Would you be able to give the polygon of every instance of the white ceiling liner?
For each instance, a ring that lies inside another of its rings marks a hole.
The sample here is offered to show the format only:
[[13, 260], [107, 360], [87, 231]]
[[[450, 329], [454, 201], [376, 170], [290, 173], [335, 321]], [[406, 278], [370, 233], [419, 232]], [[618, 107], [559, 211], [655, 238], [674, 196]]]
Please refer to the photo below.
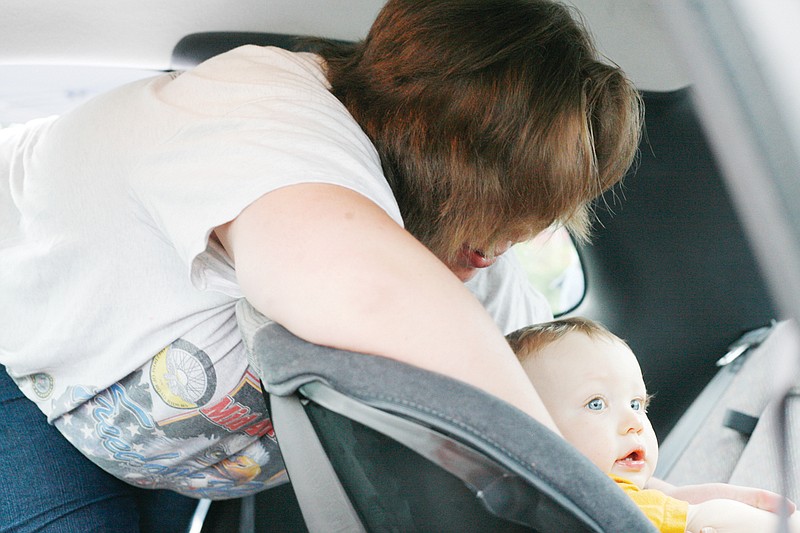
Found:
[[670, 0], [566, 0], [583, 14], [598, 47], [603, 54], [622, 67], [640, 89], [665, 91], [678, 89], [689, 84], [690, 80], [686, 69], [676, 50], [656, 3]]
[[96, 0], [0, 0], [0, 64], [59, 64], [104, 65], [164, 69], [168, 68], [172, 50], [176, 43], [187, 34], [206, 31], [256, 31], [316, 35], [346, 39], [362, 38], [384, 0]]
[[[205, 31], [257, 31], [321, 36], [344, 39], [358, 39], [363, 37], [385, 0], [0, 0], [0, 64], [48, 64], [103, 65], [143, 68], [168, 69], [173, 46], [187, 34]], [[667, 33], [662, 29], [653, 0], [569, 0], [584, 14], [601, 50], [627, 71], [641, 89], [670, 90], [687, 85], [689, 80], [681, 64], [677, 62]]]

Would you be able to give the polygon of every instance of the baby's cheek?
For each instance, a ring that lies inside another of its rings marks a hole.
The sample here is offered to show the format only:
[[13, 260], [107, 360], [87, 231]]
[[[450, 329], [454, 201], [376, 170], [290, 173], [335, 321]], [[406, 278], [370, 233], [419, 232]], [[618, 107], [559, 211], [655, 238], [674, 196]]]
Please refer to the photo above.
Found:
[[648, 461], [654, 469], [658, 461], [659, 453], [659, 447], [656, 435], [648, 419], [645, 428], [645, 443], [647, 447]]
[[613, 443], [601, 432], [585, 431], [588, 426], [584, 426], [583, 430], [575, 431], [575, 430], [564, 432], [566, 439], [582, 454], [605, 473], [609, 472], [616, 459]]

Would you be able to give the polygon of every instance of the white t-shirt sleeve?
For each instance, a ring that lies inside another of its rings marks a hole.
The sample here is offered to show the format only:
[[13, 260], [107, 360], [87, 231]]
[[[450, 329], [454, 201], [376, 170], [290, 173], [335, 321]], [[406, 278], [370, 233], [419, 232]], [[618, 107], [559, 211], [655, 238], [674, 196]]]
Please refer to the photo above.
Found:
[[500, 256], [495, 264], [488, 268], [480, 270], [477, 275], [466, 283], [467, 288], [471, 290], [494, 319], [505, 335], [515, 330], [528, 325], [550, 321], [553, 317], [551, 308], [545, 297], [532, 287], [520, 263], [513, 251]]
[[50, 117], [32, 120], [25, 124], [17, 124], [5, 127], [0, 126], [0, 242], [10, 242], [21, 238], [25, 231], [21, 226], [17, 202], [21, 201], [26, 184], [24, 182], [25, 157], [23, 153], [33, 151], [28, 147], [34, 145], [38, 136], [49, 127], [56, 117]]
[[391, 190], [383, 176], [378, 155], [368, 138], [340, 102], [328, 91], [316, 56], [254, 47], [243, 47], [154, 87], [153, 93], [180, 125], [156, 145], [154, 152], [139, 164], [135, 181], [135, 193], [156, 226], [172, 244], [191, 274], [193, 283], [198, 287], [219, 289], [229, 285], [212, 279], [220, 260], [208, 246], [208, 237], [213, 228], [233, 219], [247, 206], [263, 195], [280, 188], [301, 183], [322, 183], [338, 185], [356, 191], [376, 203], [402, 226], [402, 220]]

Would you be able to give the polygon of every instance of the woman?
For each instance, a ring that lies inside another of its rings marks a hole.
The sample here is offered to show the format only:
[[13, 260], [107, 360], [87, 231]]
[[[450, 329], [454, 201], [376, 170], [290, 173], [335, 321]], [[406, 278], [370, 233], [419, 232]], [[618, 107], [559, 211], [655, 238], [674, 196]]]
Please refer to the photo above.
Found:
[[[3, 224], [0, 266], [4, 304], [0, 313], [0, 360], [19, 387], [74, 446], [104, 470], [137, 487], [164, 488], [195, 497], [228, 498], [252, 493], [285, 481], [268, 415], [243, 349], [234, 314], [235, 302], [243, 296], [266, 316], [311, 342], [394, 358], [460, 379], [501, 397], [558, 431], [503, 338], [503, 332], [551, 317], [545, 303], [524, 284], [506, 249], [555, 223], [586, 235], [590, 201], [618, 181], [631, 162], [638, 144], [640, 109], [636, 91], [618, 68], [600, 62], [586, 32], [562, 6], [545, 1], [468, 1], [392, 0], [383, 8], [365, 41], [352, 46], [324, 46], [318, 55], [244, 46], [187, 71], [136, 82], [98, 98], [65, 115], [3, 133], [0, 144]], [[57, 499], [20, 517], [1, 506], [0, 517], [14, 516], [18, 527], [70, 523]], [[91, 494], [77, 502], [95, 520], [115, 520], [108, 510], [93, 512]], [[28, 499], [21, 487], [16, 502]]]

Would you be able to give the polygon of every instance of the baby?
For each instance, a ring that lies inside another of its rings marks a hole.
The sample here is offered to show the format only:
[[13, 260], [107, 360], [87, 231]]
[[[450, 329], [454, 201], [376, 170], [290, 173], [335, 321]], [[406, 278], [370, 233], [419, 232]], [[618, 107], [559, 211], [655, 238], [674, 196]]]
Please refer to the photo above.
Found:
[[[598, 324], [584, 318], [569, 318], [523, 328], [508, 335], [507, 339], [564, 437], [594, 464], [614, 479], [662, 532], [699, 532], [705, 528], [711, 528], [718, 533], [729, 532], [750, 533], [776, 531], [778, 524], [778, 515], [733, 500], [715, 499], [694, 505], [672, 498], [659, 491], [645, 488], [655, 470], [658, 458], [658, 442], [646, 412], [649, 399], [637, 359], [626, 343]], [[800, 513], [795, 512], [789, 518], [789, 532], [800, 533]]]

